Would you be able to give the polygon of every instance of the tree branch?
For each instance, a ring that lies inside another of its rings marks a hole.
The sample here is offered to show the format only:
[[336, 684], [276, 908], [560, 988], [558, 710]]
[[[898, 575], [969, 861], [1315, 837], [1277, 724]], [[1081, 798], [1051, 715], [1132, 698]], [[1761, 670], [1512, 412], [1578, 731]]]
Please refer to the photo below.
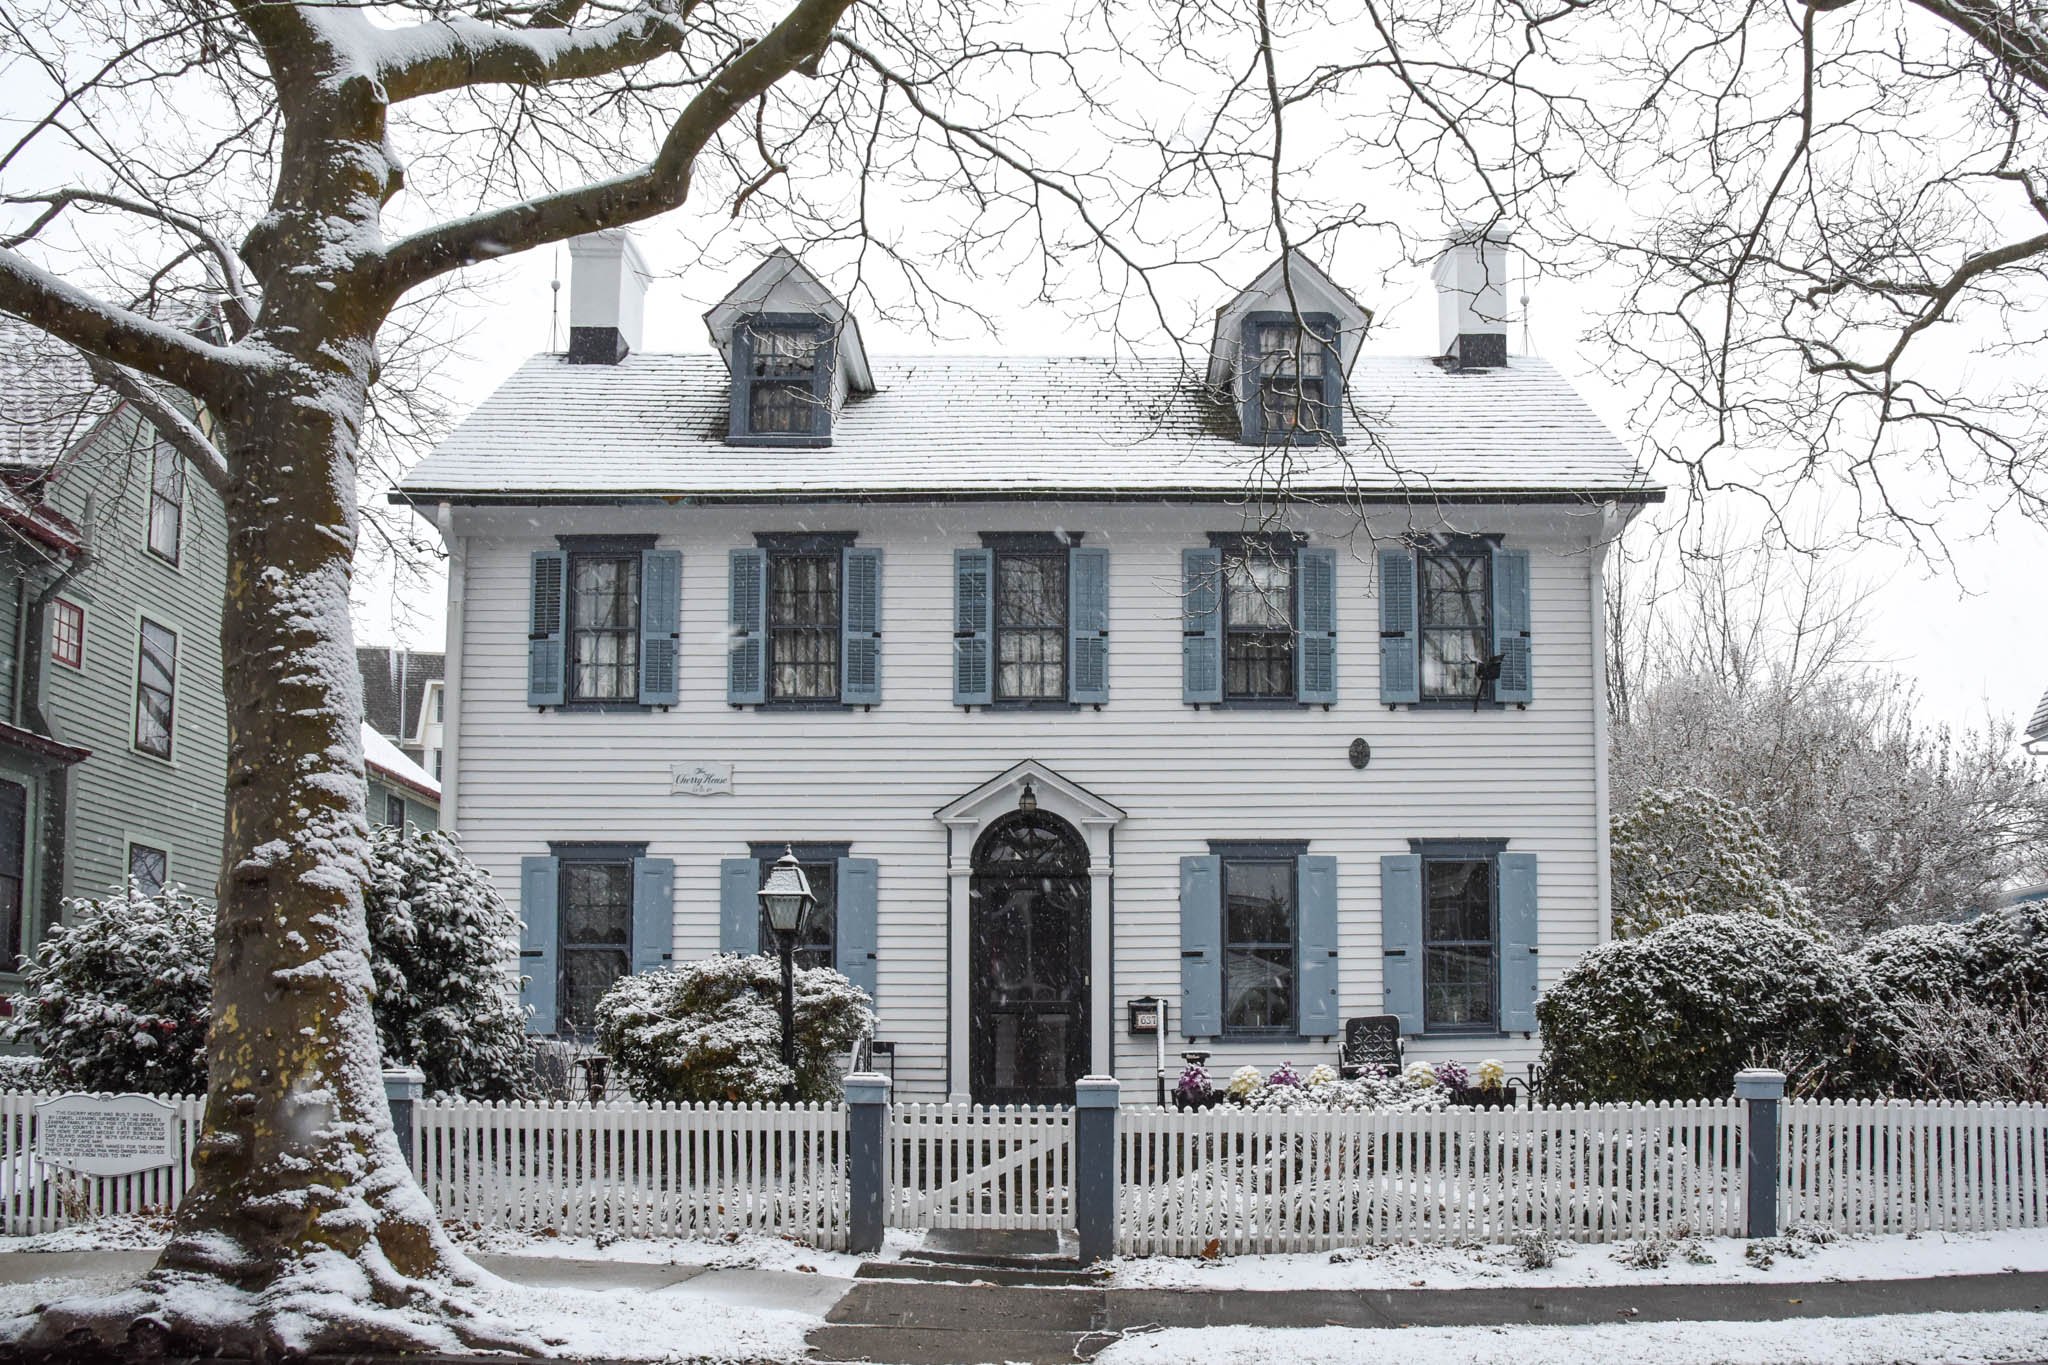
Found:
[[92, 356], [141, 371], [187, 391], [202, 401], [218, 402], [232, 381], [254, 368], [249, 358], [134, 312], [101, 301], [9, 250], [0, 249], [0, 311], [11, 313]]
[[87, 363], [96, 379], [141, 412], [158, 434], [182, 454], [212, 488], [224, 496], [229, 492], [231, 478], [224, 458], [196, 423], [132, 371], [92, 356], [86, 356]]
[[24, 233], [0, 240], [0, 249], [15, 248], [33, 236], [70, 205], [77, 203], [102, 205], [156, 220], [195, 238], [219, 271], [228, 304], [228, 321], [233, 337], [244, 336], [255, 319], [255, 309], [247, 291], [238, 256], [212, 231], [197, 220], [167, 208], [111, 194], [83, 189], [69, 189], [46, 194], [10, 195], [0, 202], [25, 204], [38, 203], [49, 206]]
[[2048, 92], [2048, 35], [2037, 17], [2031, 25], [2027, 20], [2028, 7], [1996, 3], [1991, 0], [1912, 0], [1916, 5], [1962, 31], [1989, 57], [2008, 72], [2044, 92]]
[[393, 104], [458, 88], [494, 84], [539, 85], [605, 75], [642, 64], [678, 49], [686, 35], [684, 24], [698, 0], [647, 0], [604, 24], [572, 30], [546, 10], [530, 28], [508, 29], [466, 16], [377, 35], [378, 44], [392, 55], [380, 64], [380, 77]]
[[425, 280], [459, 267], [606, 228], [634, 223], [681, 205], [687, 196], [696, 157], [724, 125], [790, 72], [813, 67], [853, 0], [800, 0], [766, 36], [741, 50], [678, 115], [655, 159], [636, 172], [446, 223], [400, 240], [387, 251], [380, 273], [385, 298], [393, 301]]

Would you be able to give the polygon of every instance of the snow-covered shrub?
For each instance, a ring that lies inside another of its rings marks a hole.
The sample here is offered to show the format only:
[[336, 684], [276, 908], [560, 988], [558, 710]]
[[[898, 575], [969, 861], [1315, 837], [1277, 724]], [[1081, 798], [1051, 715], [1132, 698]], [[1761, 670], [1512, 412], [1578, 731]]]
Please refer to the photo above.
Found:
[[1943, 1000], [1968, 992], [1973, 987], [1975, 950], [1971, 937], [1961, 923], [1911, 924], [1878, 934], [1863, 944], [1859, 953], [1875, 989], [1882, 997], [1895, 1002], [1908, 999]]
[[1941, 999], [1903, 998], [1892, 1006], [1903, 1027], [1898, 1046], [1898, 1092], [1917, 1098], [2048, 1103], [2048, 1011], [2025, 991], [2009, 1002], [1989, 1003], [1967, 995]]
[[1526, 1270], [1546, 1269], [1555, 1265], [1562, 1246], [1561, 1239], [1548, 1233], [1530, 1231], [1517, 1234], [1512, 1243], [1515, 1254], [1521, 1267]]
[[1614, 933], [1621, 937], [1638, 937], [1689, 915], [1755, 912], [1811, 929], [1815, 923], [1804, 892], [1781, 875], [1781, 859], [1756, 812], [1727, 798], [1694, 788], [1646, 791], [1610, 821]]
[[1750, 913], [1691, 915], [1640, 938], [1614, 941], [1589, 953], [1539, 1002], [1545, 1098], [1553, 1102], [1627, 1102], [1726, 1096], [1736, 1072], [1770, 1050], [1807, 1058], [1815, 1090], [1833, 1096], [1884, 1094], [1896, 1065], [1897, 1020], [1874, 993], [1860, 960], [1781, 920]]
[[1332, 1084], [1340, 1080], [1340, 1073], [1334, 1068], [1326, 1064], [1318, 1064], [1310, 1070], [1305, 1079], [1305, 1084], [1313, 1088]]
[[1239, 1068], [1232, 1076], [1227, 1087], [1227, 1093], [1234, 1099], [1242, 1101], [1260, 1093], [1265, 1089], [1266, 1083], [1262, 1075], [1255, 1066], [1247, 1065]]
[[30, 1055], [0, 1054], [0, 1091], [31, 1091], [41, 1089], [47, 1084], [46, 1068], [40, 1058]]
[[1894, 1000], [1913, 998], [1936, 1002], [1967, 997], [1992, 1006], [2009, 1003], [2023, 994], [2048, 1000], [2048, 901], [2031, 901], [1991, 910], [1964, 922], [1906, 926], [1872, 937], [1861, 952], [1881, 993]]
[[1630, 1269], [1661, 1269], [1668, 1265], [1675, 1248], [1674, 1242], [1662, 1237], [1650, 1237], [1623, 1243], [1611, 1252], [1611, 1259]]
[[32, 1041], [43, 1060], [47, 1084], [69, 1089], [174, 1094], [200, 1093], [206, 1089], [206, 1035], [210, 1017], [210, 972], [214, 923], [213, 908], [174, 886], [149, 897], [128, 890], [99, 900], [66, 900], [63, 923], [53, 926], [26, 969], [24, 986], [5, 1029], [9, 1041]]
[[[597, 1004], [598, 1046], [612, 1060], [615, 1081], [641, 1101], [776, 1101], [792, 1077], [780, 1059], [780, 967], [768, 956], [721, 955], [619, 979]], [[797, 968], [794, 978], [796, 1085], [799, 1100], [832, 1101], [841, 1094], [839, 1062], [874, 1019], [867, 995], [830, 968]]]
[[1387, 1078], [1374, 1075], [1313, 1086], [1258, 1085], [1236, 1099], [1246, 1109], [1259, 1112], [1425, 1112], [1446, 1108], [1450, 1094], [1439, 1084], [1416, 1085], [1404, 1078]]
[[374, 828], [370, 848], [371, 880], [364, 897], [376, 991], [374, 1010], [386, 1062], [417, 1066], [425, 1074], [427, 1091], [457, 1093], [480, 1099], [511, 1099], [527, 1093], [530, 1061], [517, 977], [519, 923], [515, 912], [496, 894], [488, 874], [467, 859], [452, 834], [410, 826]]

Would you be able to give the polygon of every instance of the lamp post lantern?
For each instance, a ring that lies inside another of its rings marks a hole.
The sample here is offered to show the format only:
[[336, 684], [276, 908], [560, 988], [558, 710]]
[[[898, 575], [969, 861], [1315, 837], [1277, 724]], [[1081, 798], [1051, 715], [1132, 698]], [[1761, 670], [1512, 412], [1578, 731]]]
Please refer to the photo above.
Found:
[[793, 942], [816, 898], [791, 847], [785, 853], [772, 867], [759, 895], [778, 946], [781, 971], [781, 1057], [790, 1078], [782, 1090], [785, 1102], [796, 1101], [793, 977]]

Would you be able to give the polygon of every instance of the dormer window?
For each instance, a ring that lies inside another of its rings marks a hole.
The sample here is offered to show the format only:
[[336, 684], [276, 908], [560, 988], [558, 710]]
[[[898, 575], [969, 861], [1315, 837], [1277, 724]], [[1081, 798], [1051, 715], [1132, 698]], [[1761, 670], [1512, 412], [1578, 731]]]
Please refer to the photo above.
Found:
[[830, 442], [832, 411], [832, 371], [835, 347], [830, 327], [824, 318], [809, 314], [757, 314], [742, 320], [732, 333], [733, 383], [729, 440], [739, 444], [774, 445], [824, 445]]
[[1312, 444], [1342, 441], [1340, 365], [1336, 343], [1338, 321], [1329, 314], [1251, 313], [1245, 320], [1244, 354], [1246, 362], [1242, 403], [1243, 441], [1256, 444]]

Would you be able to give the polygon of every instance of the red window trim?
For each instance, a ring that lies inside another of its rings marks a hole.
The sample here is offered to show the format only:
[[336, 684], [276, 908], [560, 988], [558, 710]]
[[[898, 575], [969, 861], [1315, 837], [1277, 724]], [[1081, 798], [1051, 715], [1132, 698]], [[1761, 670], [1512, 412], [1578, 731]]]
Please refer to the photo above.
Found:
[[[55, 614], [52, 621], [51, 656], [55, 662], [76, 669], [82, 668], [85, 619], [85, 611], [82, 605], [58, 597], [54, 602]], [[76, 630], [69, 655], [64, 648], [64, 634], [62, 623], [67, 616], [76, 621]]]

